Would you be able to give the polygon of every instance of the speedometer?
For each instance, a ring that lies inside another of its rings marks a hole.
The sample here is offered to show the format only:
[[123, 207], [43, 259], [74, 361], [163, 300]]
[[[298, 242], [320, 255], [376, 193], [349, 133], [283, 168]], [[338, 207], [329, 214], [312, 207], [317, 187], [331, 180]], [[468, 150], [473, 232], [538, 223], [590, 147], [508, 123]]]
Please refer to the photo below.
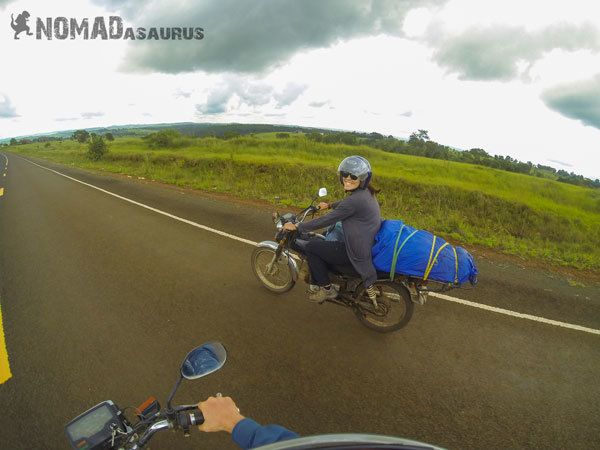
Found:
[[65, 432], [73, 449], [86, 450], [106, 449], [110, 448], [110, 442], [112, 438], [113, 429], [118, 428], [125, 432], [125, 427], [121, 418], [121, 413], [117, 406], [111, 401], [105, 401], [91, 408], [87, 411], [71, 421], [65, 428]]

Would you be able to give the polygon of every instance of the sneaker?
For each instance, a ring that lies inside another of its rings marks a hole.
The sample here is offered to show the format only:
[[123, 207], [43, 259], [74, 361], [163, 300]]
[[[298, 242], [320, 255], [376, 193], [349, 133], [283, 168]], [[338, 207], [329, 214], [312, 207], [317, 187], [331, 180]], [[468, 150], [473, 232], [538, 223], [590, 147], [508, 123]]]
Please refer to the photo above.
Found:
[[309, 284], [309, 286], [307, 292], [310, 293], [314, 293], [320, 289], [320, 287], [319, 285]]
[[323, 303], [325, 300], [334, 299], [338, 296], [338, 290], [336, 290], [334, 286], [329, 287], [331, 288], [327, 288], [321, 287], [315, 291], [309, 291], [309, 295], [308, 297], [309, 301], [319, 303]]

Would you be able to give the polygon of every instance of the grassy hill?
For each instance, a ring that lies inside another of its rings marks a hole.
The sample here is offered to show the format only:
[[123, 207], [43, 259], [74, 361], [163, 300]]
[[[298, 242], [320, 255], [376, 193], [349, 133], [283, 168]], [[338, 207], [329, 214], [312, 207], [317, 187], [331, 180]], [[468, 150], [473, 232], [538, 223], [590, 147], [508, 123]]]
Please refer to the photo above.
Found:
[[[115, 136], [143, 136], [156, 131], [167, 129], [176, 130], [184, 134], [196, 137], [213, 136], [221, 136], [227, 133], [234, 133], [240, 135], [253, 134], [257, 133], [274, 135], [278, 132], [319, 132], [326, 133], [334, 131], [328, 129], [304, 127], [289, 125], [255, 124], [226, 123], [222, 124], [215, 123], [180, 122], [180, 123], [136, 124], [117, 125], [101, 127], [84, 128], [91, 133], [103, 134], [110, 132]], [[76, 130], [70, 129], [29, 135], [5, 137], [0, 139], [0, 144], [8, 144], [13, 137], [18, 140], [25, 139], [34, 140], [47, 138], [48, 140], [69, 139]]]
[[87, 146], [73, 141], [38, 143], [8, 147], [7, 150], [81, 167], [128, 174], [193, 188], [228, 193], [244, 198], [262, 199], [273, 202], [276, 195], [284, 204], [299, 206], [306, 204], [311, 194], [323, 185], [330, 189], [330, 198], [339, 198], [344, 195], [336, 176], [337, 166], [342, 158], [352, 154], [359, 154], [369, 159], [374, 169], [373, 183], [383, 191], [378, 195], [384, 218], [399, 218], [416, 227], [427, 229], [455, 243], [465, 245], [478, 244], [512, 254], [540, 258], [550, 263], [584, 269], [600, 270], [600, 190], [586, 188], [480, 166], [385, 152], [371, 147], [317, 143], [298, 133], [292, 133], [283, 139], [274, 133], [242, 136], [226, 140], [210, 137], [180, 137], [175, 148], [153, 148], [146, 139], [139, 137], [119, 137], [110, 144], [110, 151], [101, 161], [93, 162], [86, 157]]

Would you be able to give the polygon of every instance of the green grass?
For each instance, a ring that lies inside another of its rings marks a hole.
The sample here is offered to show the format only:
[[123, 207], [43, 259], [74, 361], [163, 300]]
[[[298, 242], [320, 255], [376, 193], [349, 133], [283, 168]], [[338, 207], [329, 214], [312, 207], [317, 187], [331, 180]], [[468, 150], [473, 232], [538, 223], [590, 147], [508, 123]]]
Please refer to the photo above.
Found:
[[85, 155], [87, 146], [70, 141], [16, 146], [9, 150], [70, 165], [133, 175], [203, 190], [230, 193], [240, 197], [273, 201], [277, 195], [285, 205], [303, 206], [320, 186], [330, 189], [332, 199], [344, 195], [335, 176], [340, 159], [352, 154], [359, 154], [369, 159], [374, 169], [374, 184], [383, 190], [378, 197], [385, 218], [399, 218], [416, 227], [427, 229], [455, 243], [481, 245], [516, 255], [539, 258], [552, 264], [595, 270], [600, 270], [600, 191], [473, 165], [389, 153], [368, 147], [313, 143], [301, 134], [291, 134], [289, 139], [276, 138], [274, 132], [225, 140], [210, 138], [185, 138], [184, 146], [176, 149], [150, 149], [145, 141], [137, 137], [117, 138], [110, 146], [110, 151], [100, 162], [91, 162]]

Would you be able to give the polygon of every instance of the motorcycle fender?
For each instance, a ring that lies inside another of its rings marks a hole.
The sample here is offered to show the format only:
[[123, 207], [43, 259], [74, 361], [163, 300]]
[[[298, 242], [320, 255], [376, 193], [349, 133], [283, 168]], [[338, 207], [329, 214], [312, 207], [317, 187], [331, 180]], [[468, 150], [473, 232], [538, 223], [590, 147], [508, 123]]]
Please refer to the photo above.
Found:
[[[282, 255], [286, 257], [287, 261], [289, 267], [294, 281], [298, 281], [299, 271], [299, 267], [298, 263], [293, 255], [288, 251], [284, 250]], [[259, 243], [258, 242], [257, 247], [262, 248], [267, 248], [276, 251], [278, 247], [278, 243], [274, 241], [263, 241]]]

